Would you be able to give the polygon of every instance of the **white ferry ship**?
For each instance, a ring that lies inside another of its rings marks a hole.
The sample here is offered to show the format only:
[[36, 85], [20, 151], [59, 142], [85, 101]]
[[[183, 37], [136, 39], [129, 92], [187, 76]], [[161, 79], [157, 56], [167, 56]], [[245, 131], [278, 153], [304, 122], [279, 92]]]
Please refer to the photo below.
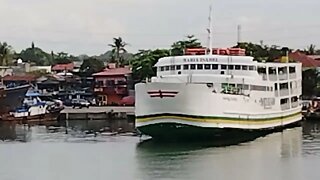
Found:
[[156, 77], [152, 77], [150, 82], [136, 84], [136, 127], [142, 133], [160, 139], [165, 138], [169, 139], [176, 138], [206, 138], [226, 136], [233, 134], [237, 136], [239, 132], [249, 133], [267, 131], [285, 127], [297, 123], [302, 119], [301, 108], [299, 101], [302, 91], [301, 82], [302, 78], [301, 67], [301, 63], [281, 62], [277, 62], [267, 63], [255, 61], [253, 57], [245, 56], [244, 50], [231, 48], [229, 49], [213, 49], [214, 54], [200, 55], [189, 55], [206, 49], [191, 49], [187, 50], [188, 55], [162, 58], [156, 63], [157, 73]]

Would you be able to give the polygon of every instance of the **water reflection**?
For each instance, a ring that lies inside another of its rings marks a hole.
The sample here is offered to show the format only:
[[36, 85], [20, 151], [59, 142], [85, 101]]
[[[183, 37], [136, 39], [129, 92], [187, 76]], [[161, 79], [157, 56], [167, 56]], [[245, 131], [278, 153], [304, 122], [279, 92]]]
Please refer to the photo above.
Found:
[[29, 126], [25, 125], [18, 125], [10, 123], [2, 122], [0, 122], [0, 140], [5, 141], [17, 141], [26, 142], [30, 141], [30, 135], [31, 131]]
[[145, 179], [262, 179], [311, 179], [316, 176], [304, 176], [312, 174], [320, 164], [320, 131], [320, 122], [307, 122], [301, 127], [289, 129], [257, 138], [253, 136], [248, 142], [242, 138], [235, 140], [200, 143], [162, 143], [151, 141], [145, 141], [139, 142], [139, 138], [130, 136], [123, 137], [106, 133], [96, 135], [88, 133], [88, 129], [101, 129], [105, 124], [87, 127], [83, 124], [75, 124], [81, 132], [73, 131], [66, 135], [64, 127], [42, 126], [33, 127], [5, 124], [0, 124], [0, 140], [20, 141], [28, 143], [0, 143], [0, 154], [7, 154], [0, 157], [1, 166], [0, 171], [0, 179], [32, 179], [36, 176], [40, 179], [102, 179]]
[[35, 126], [21, 125], [13, 123], [4, 122], [0, 122], [0, 141], [6, 142], [10, 142], [14, 141], [19, 142], [24, 142], [39, 141], [43, 143], [56, 142], [75, 142], [79, 143], [88, 142], [104, 142], [117, 141], [110, 137], [117, 136], [136, 136], [136, 133], [130, 132], [125, 133], [121, 132], [111, 132], [109, 127], [105, 125], [105, 121], [72, 121], [69, 125], [69, 127], [65, 127], [63, 122], [63, 125], [57, 123], [49, 124], [45, 126]]
[[[215, 143], [200, 143], [187, 144], [175, 143], [165, 144], [167, 143], [160, 144], [150, 141], [139, 143], [136, 149], [136, 157], [139, 175], [146, 179], [169, 179], [173, 178], [182, 179], [207, 179], [213, 177], [216, 179], [234, 179], [236, 174], [243, 175], [235, 179], [261, 179], [261, 177], [270, 177], [263, 167], [267, 167], [272, 170], [279, 171], [284, 168], [282, 166], [282, 161], [279, 161], [279, 157], [282, 159], [300, 159], [302, 140], [302, 127], [296, 127], [298, 128], [288, 129], [282, 132], [270, 134], [248, 142], [241, 143], [237, 145], [232, 145], [240, 142], [229, 142], [225, 143], [221, 142]], [[278, 173], [286, 178], [291, 178], [295, 179], [301, 175], [298, 170], [294, 178], [289, 174]], [[300, 166], [299, 163], [293, 166]], [[231, 144], [231, 146], [224, 146]], [[292, 167], [291, 165], [286, 167]]]
[[320, 154], [320, 121], [305, 121], [303, 125], [303, 151], [305, 155], [314, 155], [319, 156]]

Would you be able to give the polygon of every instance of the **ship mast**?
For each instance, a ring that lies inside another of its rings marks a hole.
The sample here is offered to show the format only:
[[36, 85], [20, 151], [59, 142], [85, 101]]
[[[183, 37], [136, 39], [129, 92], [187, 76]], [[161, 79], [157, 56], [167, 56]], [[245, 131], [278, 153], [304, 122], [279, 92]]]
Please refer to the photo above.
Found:
[[207, 30], [208, 34], [208, 40], [209, 54], [212, 55], [212, 15], [213, 17], [212, 5], [210, 5], [209, 14], [208, 21], [209, 19], [209, 26]]

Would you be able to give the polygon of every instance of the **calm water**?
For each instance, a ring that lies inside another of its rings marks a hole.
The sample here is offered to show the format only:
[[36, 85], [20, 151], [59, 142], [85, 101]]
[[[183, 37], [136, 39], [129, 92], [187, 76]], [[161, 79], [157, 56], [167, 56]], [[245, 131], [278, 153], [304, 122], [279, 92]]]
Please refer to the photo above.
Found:
[[320, 179], [320, 173], [320, 120], [319, 123], [310, 122], [304, 123], [303, 128], [299, 127], [268, 135], [249, 142], [229, 146], [215, 147], [211, 144], [161, 144], [150, 141], [139, 142], [139, 137], [99, 135], [95, 137], [72, 132], [66, 136], [63, 129], [51, 133], [44, 127], [34, 127], [30, 129], [22, 127], [0, 129], [0, 136], [4, 139], [16, 138], [15, 142], [8, 140], [0, 142], [0, 180], [89, 180], [126, 179], [235, 179], [243, 180], [272, 179]]

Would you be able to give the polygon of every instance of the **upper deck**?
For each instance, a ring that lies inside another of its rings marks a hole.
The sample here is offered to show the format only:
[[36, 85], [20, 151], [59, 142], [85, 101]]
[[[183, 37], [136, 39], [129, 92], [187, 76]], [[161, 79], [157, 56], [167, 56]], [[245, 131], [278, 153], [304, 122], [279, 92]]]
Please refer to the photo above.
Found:
[[251, 79], [254, 81], [280, 81], [297, 78], [301, 80], [301, 65], [300, 63], [260, 62], [255, 61], [253, 57], [249, 56], [245, 56], [245, 50], [238, 48], [216, 49], [218, 48], [212, 49], [213, 54], [206, 54], [207, 49], [203, 48], [196, 49], [186, 49], [185, 54], [187, 55], [166, 57], [159, 59], [155, 66], [157, 69], [157, 76], [162, 78], [167, 77], [179, 77], [180, 79], [191, 75], [198, 78], [194, 79], [194, 83], [198, 79], [202, 81], [201, 79], [213, 77], [220, 78], [230, 77], [237, 79]]

